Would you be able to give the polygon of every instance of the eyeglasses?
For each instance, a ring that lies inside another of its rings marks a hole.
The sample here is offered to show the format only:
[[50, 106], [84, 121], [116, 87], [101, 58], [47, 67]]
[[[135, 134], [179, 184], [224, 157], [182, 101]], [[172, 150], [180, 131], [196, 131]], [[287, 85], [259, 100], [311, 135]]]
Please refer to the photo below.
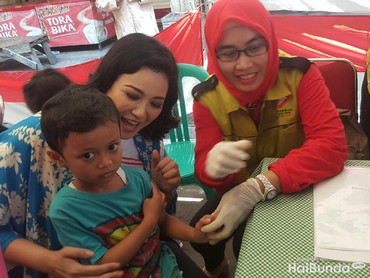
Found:
[[268, 48], [268, 44], [260, 44], [262, 45], [258, 45], [251, 47], [246, 48], [242, 50], [228, 50], [224, 52], [216, 53], [216, 56], [220, 61], [225, 62], [229, 62], [238, 60], [242, 52], [243, 53], [247, 56], [252, 57], [253, 57], [261, 55], [267, 52]]

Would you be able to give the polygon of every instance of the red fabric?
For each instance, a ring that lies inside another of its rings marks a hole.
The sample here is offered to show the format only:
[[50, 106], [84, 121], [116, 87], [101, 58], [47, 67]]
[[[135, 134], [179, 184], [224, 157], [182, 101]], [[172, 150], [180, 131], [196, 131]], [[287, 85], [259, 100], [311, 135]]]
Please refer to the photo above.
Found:
[[366, 68], [366, 51], [370, 46], [370, 15], [273, 15], [273, 21], [276, 29], [279, 42], [279, 48], [291, 55], [300, 56], [308, 58], [325, 58], [332, 57], [349, 59], [356, 67], [357, 71], [364, 72]]
[[[353, 15], [349, 16], [337, 15], [324, 15], [320, 16], [310, 15], [273, 15], [272, 19], [274, 23], [280, 49], [290, 54], [308, 58], [321, 57], [337, 57], [346, 58], [352, 61], [355, 65], [358, 71], [364, 72], [366, 68], [366, 51], [370, 46], [370, 16], [362, 15]], [[168, 46], [173, 52], [178, 62], [199, 65], [203, 65], [200, 12], [187, 14], [180, 20], [155, 36]], [[21, 87], [34, 74], [34, 70], [28, 72], [0, 72], [0, 83], [1, 93], [7, 101], [23, 101]], [[89, 67], [82, 64], [79, 66], [68, 67], [59, 69], [73, 79], [83, 83], [87, 77], [85, 71], [92, 72]], [[75, 78], [73, 71], [77, 71], [77, 76], [83, 75], [81, 81], [79, 81], [79, 77]], [[326, 41], [320, 38], [326, 38], [330, 41]]]
[[[329, 92], [320, 73], [316, 66], [311, 66], [309, 70], [302, 78], [297, 92], [299, 113], [300, 113], [306, 138], [306, 141], [302, 147], [292, 151], [285, 157], [270, 165], [270, 169], [279, 176], [282, 187], [282, 192], [288, 193], [302, 190], [311, 184], [318, 182], [327, 177], [333, 176], [337, 174], [342, 170], [343, 164], [347, 156], [345, 137], [343, 127], [337, 113], [334, 105], [329, 98]], [[224, 181], [216, 181], [209, 179], [205, 172], [205, 163], [207, 154], [215, 144], [223, 140], [223, 136], [219, 127], [207, 108], [200, 103], [195, 101], [193, 107], [193, 113], [196, 130], [195, 163], [195, 174], [201, 183], [220, 190], [228, 188], [234, 176], [230, 174]]]
[[312, 184], [337, 174], [342, 170], [344, 162], [347, 157], [346, 141], [343, 126], [334, 105], [329, 96], [330, 94], [324, 80], [316, 66], [311, 66], [309, 70], [302, 78], [297, 92], [298, 106], [306, 139], [305, 143], [301, 148], [293, 150], [284, 158], [279, 160], [275, 163], [271, 164], [269, 169], [276, 173], [279, 176], [283, 193], [289, 193], [302, 190]]
[[202, 43], [201, 34], [201, 30], [200, 11], [195, 13], [189, 13], [175, 23], [174, 23], [161, 32], [154, 36], [157, 38], [157, 39], [169, 47], [174, 55], [178, 63], [187, 63], [196, 65], [200, 66], [203, 65]]
[[[0, 72], [0, 86], [1, 90], [0, 92], [5, 102], [24, 102], [22, 90], [23, 85], [35, 74], [35, 71], [25, 71], [23, 72]], [[64, 74], [74, 82], [81, 84], [85, 83], [87, 81], [89, 74], [94, 72], [100, 62], [100, 59], [96, 59], [85, 63], [63, 68], [58, 68], [58, 70]]]
[[[211, 74], [216, 74], [218, 78], [226, 87], [233, 96], [236, 97], [243, 106], [261, 99], [265, 92], [272, 87], [275, 82], [279, 66], [278, 49], [278, 45], [271, 17], [269, 13], [260, 1], [256, 0], [236, 0], [232, 1], [219, 1], [214, 4], [208, 13], [205, 25], [205, 36], [208, 48], [208, 72]], [[215, 51], [219, 43], [222, 34], [225, 28], [225, 24], [231, 21], [236, 22], [255, 30], [266, 39], [269, 45], [268, 54], [268, 63], [264, 81], [261, 86], [252, 92], [245, 93], [238, 90], [227, 80], [223, 76], [219, 68]]]

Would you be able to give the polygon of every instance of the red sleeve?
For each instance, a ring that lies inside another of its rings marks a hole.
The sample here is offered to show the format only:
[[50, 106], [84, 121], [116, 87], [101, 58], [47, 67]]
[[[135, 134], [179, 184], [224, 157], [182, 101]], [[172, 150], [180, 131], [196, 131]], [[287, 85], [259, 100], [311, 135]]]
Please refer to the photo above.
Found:
[[343, 169], [344, 163], [347, 157], [347, 148], [343, 124], [340, 119], [334, 103], [329, 99], [329, 91], [321, 74], [316, 66], [311, 65], [307, 73], [303, 75], [297, 91], [298, 107], [303, 127], [306, 140], [304, 144], [301, 148], [293, 150], [285, 157], [270, 165], [269, 168], [279, 176], [283, 193], [287, 193], [299, 191], [326, 178], [336, 175]]
[[194, 99], [193, 106], [193, 116], [196, 129], [195, 161], [194, 169], [195, 175], [200, 182], [205, 185], [212, 188], [216, 188], [220, 190], [226, 189], [231, 183], [233, 179], [234, 175], [230, 175], [221, 181], [210, 179], [205, 172], [205, 165], [206, 159], [208, 152], [212, 149], [214, 145], [224, 140], [221, 130], [208, 108], [199, 102]]

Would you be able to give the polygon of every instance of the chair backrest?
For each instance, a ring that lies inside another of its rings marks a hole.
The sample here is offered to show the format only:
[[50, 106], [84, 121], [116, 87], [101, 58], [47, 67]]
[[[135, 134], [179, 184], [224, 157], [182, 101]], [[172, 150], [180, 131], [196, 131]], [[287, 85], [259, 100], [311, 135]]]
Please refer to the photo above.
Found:
[[330, 91], [330, 96], [337, 108], [348, 109], [357, 114], [357, 72], [355, 67], [351, 61], [347, 59], [341, 58], [311, 58], [309, 60], [316, 64], [323, 76]]
[[177, 64], [179, 71], [178, 85], [179, 89], [179, 99], [177, 103], [174, 107], [174, 113], [181, 121], [180, 125], [176, 128], [170, 131], [170, 137], [171, 143], [175, 142], [186, 141], [190, 141], [188, 114], [186, 110], [186, 103], [184, 91], [184, 77], [191, 77], [196, 79], [200, 82], [205, 81], [209, 75], [206, 70], [201, 67], [190, 64], [179, 63]]

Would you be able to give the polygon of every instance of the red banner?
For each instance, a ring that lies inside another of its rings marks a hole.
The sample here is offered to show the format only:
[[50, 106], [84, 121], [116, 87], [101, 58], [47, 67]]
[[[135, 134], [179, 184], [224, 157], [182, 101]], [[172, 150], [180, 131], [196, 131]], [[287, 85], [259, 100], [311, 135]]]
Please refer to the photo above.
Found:
[[49, 3], [36, 4], [36, 11], [39, 18], [40, 24], [48, 36], [50, 41], [49, 44], [51, 47], [93, 44], [97, 44], [102, 42], [115, 35], [113, 15], [111, 13], [101, 12], [97, 10], [95, 6], [89, 1], [75, 1], [67, 3], [65, 2]]
[[0, 39], [3, 39], [17, 37], [32, 36], [41, 35], [42, 31], [36, 12], [33, 5], [24, 5], [20, 6], [14, 6], [6, 8], [0, 8]]
[[[5, 102], [24, 102], [22, 90], [23, 86], [37, 71], [27, 71], [17, 72], [11, 71], [13, 72], [0, 72], [0, 87], [1, 89], [0, 94], [3, 98]], [[80, 84], [85, 83], [88, 79], [89, 74], [94, 72], [100, 62], [100, 59], [96, 59], [88, 62], [76, 65], [63, 68], [58, 68], [58, 72], [59, 71], [64, 74], [74, 82]]]

